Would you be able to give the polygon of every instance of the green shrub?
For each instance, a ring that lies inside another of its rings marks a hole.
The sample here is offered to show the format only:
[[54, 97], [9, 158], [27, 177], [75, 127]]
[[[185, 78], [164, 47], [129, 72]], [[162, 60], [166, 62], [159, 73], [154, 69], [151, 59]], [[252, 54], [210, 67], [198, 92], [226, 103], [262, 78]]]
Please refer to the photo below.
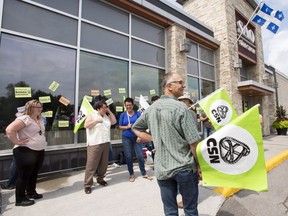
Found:
[[286, 110], [282, 105], [278, 107], [276, 107], [275, 117], [276, 115], [276, 120], [272, 123], [272, 127], [277, 129], [277, 128], [279, 129], [288, 128], [288, 118], [286, 116]]
[[279, 129], [288, 128], [288, 120], [275, 120], [272, 125], [273, 128]]

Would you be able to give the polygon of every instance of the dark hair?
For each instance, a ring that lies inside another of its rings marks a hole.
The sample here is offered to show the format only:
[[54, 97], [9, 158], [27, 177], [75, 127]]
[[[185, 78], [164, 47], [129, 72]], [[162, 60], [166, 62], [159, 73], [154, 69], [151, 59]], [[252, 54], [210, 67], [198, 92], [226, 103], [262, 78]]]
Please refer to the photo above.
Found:
[[134, 100], [132, 98], [128, 97], [124, 100], [124, 104], [126, 104], [126, 102], [131, 102], [133, 106], [134, 103]]
[[93, 106], [95, 110], [98, 110], [104, 106], [102, 105], [106, 105], [107, 107], [107, 103], [103, 100], [95, 102], [94, 106]]
[[160, 98], [158, 95], [155, 95], [151, 97], [151, 101], [154, 102]]

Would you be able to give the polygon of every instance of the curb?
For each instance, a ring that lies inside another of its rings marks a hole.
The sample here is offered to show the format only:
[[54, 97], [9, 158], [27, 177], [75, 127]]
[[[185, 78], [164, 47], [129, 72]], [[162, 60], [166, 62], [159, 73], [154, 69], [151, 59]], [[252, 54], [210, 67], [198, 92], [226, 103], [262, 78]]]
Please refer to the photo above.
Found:
[[[266, 161], [266, 167], [267, 173], [288, 159], [288, 150], [285, 151]], [[217, 194], [221, 194], [226, 198], [231, 196], [243, 189], [235, 188], [227, 188], [221, 187], [213, 190], [213, 192]]]

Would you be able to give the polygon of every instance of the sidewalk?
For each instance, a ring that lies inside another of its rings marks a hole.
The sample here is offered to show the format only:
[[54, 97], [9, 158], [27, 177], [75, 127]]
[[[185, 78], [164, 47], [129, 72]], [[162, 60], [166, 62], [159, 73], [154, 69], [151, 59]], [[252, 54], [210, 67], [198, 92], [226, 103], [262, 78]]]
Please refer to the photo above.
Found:
[[[40, 200], [36, 200], [36, 204], [28, 207], [15, 207], [15, 200], [14, 191], [2, 190], [2, 216], [28, 215], [33, 216], [39, 215], [44, 216], [73, 216], [84, 215], [88, 216], [92, 215], [107, 216], [159, 216], [163, 215], [163, 209], [158, 185], [155, 178], [151, 181], [142, 178], [136, 163], [134, 166], [136, 179], [133, 184], [128, 181], [129, 176], [126, 164], [119, 168], [109, 167], [107, 173], [106, 179], [109, 185], [107, 187], [103, 187], [97, 184], [89, 195], [85, 194], [83, 186], [84, 171], [77, 171], [70, 173], [63, 173], [41, 179], [37, 185], [37, 191], [43, 194], [44, 198]], [[213, 193], [214, 188], [204, 187], [199, 185], [199, 204], [198, 209], [201, 216], [215, 216], [222, 206], [226, 199], [222, 195]], [[267, 160], [275, 156], [288, 149], [288, 136], [277, 136], [272, 135], [264, 138], [265, 159]], [[147, 174], [154, 176], [153, 170], [148, 166], [146, 166]], [[184, 211], [180, 209], [180, 216]]]

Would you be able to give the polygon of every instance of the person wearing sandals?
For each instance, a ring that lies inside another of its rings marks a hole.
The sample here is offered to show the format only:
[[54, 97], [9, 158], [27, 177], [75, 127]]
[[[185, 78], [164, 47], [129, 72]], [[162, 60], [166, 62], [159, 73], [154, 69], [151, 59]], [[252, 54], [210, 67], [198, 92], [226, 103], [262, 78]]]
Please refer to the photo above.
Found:
[[130, 182], [134, 182], [135, 180], [134, 172], [133, 167], [133, 155], [132, 151], [134, 150], [138, 161], [139, 168], [143, 177], [144, 178], [150, 180], [154, 179], [146, 173], [144, 161], [144, 157], [142, 147], [141, 138], [139, 138], [135, 135], [131, 129], [131, 128], [134, 123], [141, 115], [141, 113], [133, 110], [134, 100], [128, 97], [124, 100], [124, 104], [127, 111], [122, 113], [121, 114], [119, 120], [119, 129], [122, 130], [122, 140], [124, 151], [124, 153], [126, 160], [128, 171], [130, 175], [129, 180]]
[[117, 122], [115, 117], [108, 107], [105, 101], [99, 101], [95, 103], [94, 108], [95, 110], [89, 115], [85, 121], [84, 126], [86, 128], [87, 144], [87, 157], [85, 174], [84, 181], [84, 190], [86, 194], [90, 194], [93, 183], [93, 176], [97, 168], [97, 183], [103, 186], [107, 186], [108, 184], [104, 179], [107, 170], [108, 164], [109, 151], [110, 141], [110, 129], [112, 124], [113, 126]]
[[16, 183], [16, 188], [15, 197], [16, 199], [15, 206], [29, 206], [34, 204], [36, 199], [41, 199], [44, 195], [36, 193], [36, 185], [38, 173], [43, 164], [44, 158], [44, 151], [47, 145], [45, 134], [45, 127], [43, 121], [41, 117], [42, 108], [42, 104], [37, 100], [30, 100], [25, 104], [25, 108], [23, 114], [15, 119], [11, 124], [7, 126], [6, 131], [7, 137], [15, 144], [13, 150], [13, 155], [15, 159], [18, 176]]
[[[196, 149], [198, 142], [201, 138], [198, 133], [196, 125], [190, 111], [185, 104], [176, 99], [183, 95], [185, 87], [183, 79], [178, 73], [168, 73], [164, 75], [162, 85], [164, 93], [160, 98], [144, 111], [140, 118], [133, 124], [132, 129], [137, 136], [149, 141], [153, 140], [156, 150], [155, 155], [154, 166], [155, 174], [159, 187], [165, 215], [178, 215], [177, 196], [178, 187], [183, 200], [183, 208], [186, 216], [198, 216], [198, 177], [201, 178], [201, 173], [197, 163]], [[148, 128], [150, 133], [146, 132]]]

